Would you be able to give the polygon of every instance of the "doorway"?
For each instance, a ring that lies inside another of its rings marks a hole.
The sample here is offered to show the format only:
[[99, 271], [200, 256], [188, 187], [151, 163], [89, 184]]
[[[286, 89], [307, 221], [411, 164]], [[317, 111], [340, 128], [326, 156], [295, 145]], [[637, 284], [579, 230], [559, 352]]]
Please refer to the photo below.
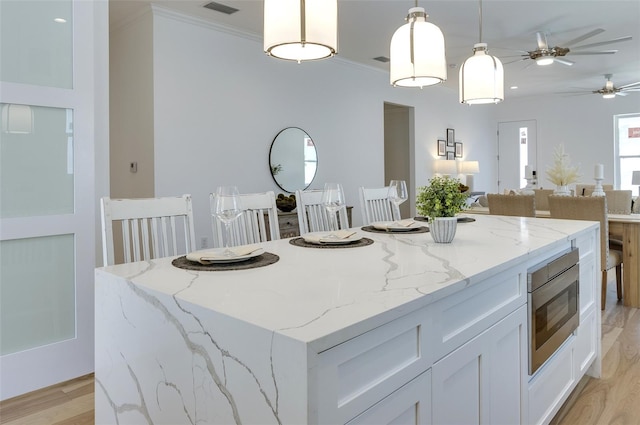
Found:
[[414, 108], [407, 106], [389, 103], [384, 102], [384, 184], [388, 185], [391, 180], [405, 180], [407, 185], [408, 195], [408, 201], [401, 204], [400, 209], [401, 217], [406, 218], [412, 216], [412, 211], [415, 211], [415, 188], [413, 164], [412, 158], [414, 133], [413, 129], [414, 117]]
[[[525, 179], [525, 166], [530, 166], [533, 173], [537, 174], [537, 123], [534, 119], [521, 121], [503, 122], [498, 123], [498, 193], [502, 193], [506, 189], [518, 189], [526, 186], [527, 182]], [[534, 181], [536, 188], [538, 183]]]

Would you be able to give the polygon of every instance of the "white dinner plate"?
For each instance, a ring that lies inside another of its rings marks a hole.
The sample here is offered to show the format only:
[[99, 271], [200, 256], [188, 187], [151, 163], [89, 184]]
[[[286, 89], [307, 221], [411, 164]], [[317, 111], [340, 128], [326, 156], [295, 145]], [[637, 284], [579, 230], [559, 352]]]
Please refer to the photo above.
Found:
[[371, 226], [378, 230], [382, 230], [394, 232], [401, 232], [412, 231], [419, 228], [425, 226], [419, 222], [415, 222], [408, 226], [403, 226], [398, 224], [394, 221], [382, 221], [380, 222], [375, 222], [371, 223]]
[[[264, 249], [260, 248], [247, 254], [228, 256], [223, 255], [225, 251], [224, 247], [219, 249], [211, 249], [193, 252], [187, 255], [187, 260], [198, 262], [202, 264], [215, 264], [232, 263], [245, 261], [255, 257], [264, 253]], [[233, 251], [234, 247], [228, 248]]]
[[317, 244], [335, 244], [333, 245], [342, 244], [346, 244], [354, 242], [361, 240], [363, 236], [359, 234], [355, 233], [347, 238], [329, 238], [330, 232], [311, 232], [313, 233], [308, 233], [302, 236], [305, 242]]

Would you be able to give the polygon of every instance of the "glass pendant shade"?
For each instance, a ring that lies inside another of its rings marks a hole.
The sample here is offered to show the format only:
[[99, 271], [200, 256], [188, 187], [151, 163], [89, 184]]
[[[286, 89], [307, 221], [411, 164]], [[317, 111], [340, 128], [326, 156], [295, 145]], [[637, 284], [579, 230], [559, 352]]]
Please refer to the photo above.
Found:
[[437, 26], [426, 21], [426, 14], [423, 7], [415, 7], [410, 9], [406, 24], [397, 29], [392, 37], [390, 47], [390, 83], [395, 86], [410, 87], [422, 87], [436, 84], [446, 80], [447, 76], [444, 37], [441, 31]]
[[486, 49], [487, 45], [484, 43], [477, 43], [474, 47], [474, 55], [467, 59], [460, 68], [459, 81], [459, 97], [461, 103], [472, 104], [476, 104], [497, 103], [504, 100], [504, 72], [502, 62], [497, 58], [487, 54]]
[[280, 59], [291, 60], [299, 62], [303, 61], [321, 59], [333, 56], [337, 53], [337, 0], [264, 0], [264, 51], [269, 55]]

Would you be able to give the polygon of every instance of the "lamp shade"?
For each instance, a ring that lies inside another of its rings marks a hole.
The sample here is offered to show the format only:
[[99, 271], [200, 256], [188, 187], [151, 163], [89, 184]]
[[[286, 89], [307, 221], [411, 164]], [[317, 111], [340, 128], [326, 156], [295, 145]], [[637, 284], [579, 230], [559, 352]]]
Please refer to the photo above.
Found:
[[441, 31], [437, 26], [426, 21], [427, 16], [423, 7], [415, 7], [410, 9], [407, 18], [407, 23], [396, 30], [392, 37], [390, 45], [390, 83], [395, 86], [410, 87], [423, 87], [439, 83], [446, 80], [447, 76], [444, 37]]
[[30, 134], [33, 130], [33, 112], [30, 106], [17, 104], [4, 104], [2, 107], [2, 131], [6, 133], [17, 134]]
[[460, 173], [465, 174], [474, 174], [479, 173], [479, 162], [477, 161], [462, 161], [461, 166]]
[[434, 172], [437, 173], [447, 175], [457, 174], [457, 161], [453, 160], [434, 160]]
[[640, 185], [640, 171], [633, 171], [632, 178], [632, 184], [635, 185]]
[[264, 51], [269, 55], [277, 58], [299, 62], [303, 61], [321, 59], [333, 56], [337, 53], [337, 0], [264, 0]]
[[478, 43], [474, 45], [474, 55], [470, 57], [464, 62], [460, 68], [459, 77], [459, 98], [461, 103], [472, 104], [476, 104], [497, 103], [504, 100], [504, 72], [502, 62], [497, 58], [487, 54], [487, 45], [484, 43]]

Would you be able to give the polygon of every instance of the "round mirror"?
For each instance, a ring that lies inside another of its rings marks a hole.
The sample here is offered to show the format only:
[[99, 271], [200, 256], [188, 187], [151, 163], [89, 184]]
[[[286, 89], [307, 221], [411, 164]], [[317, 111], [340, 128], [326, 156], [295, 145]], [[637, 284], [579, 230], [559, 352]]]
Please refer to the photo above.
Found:
[[270, 150], [269, 160], [271, 173], [277, 185], [286, 192], [294, 192], [297, 190], [303, 190], [309, 187], [315, 176], [317, 168], [317, 152], [313, 141], [309, 135], [302, 129], [295, 127], [289, 127], [280, 131], [273, 141]]

